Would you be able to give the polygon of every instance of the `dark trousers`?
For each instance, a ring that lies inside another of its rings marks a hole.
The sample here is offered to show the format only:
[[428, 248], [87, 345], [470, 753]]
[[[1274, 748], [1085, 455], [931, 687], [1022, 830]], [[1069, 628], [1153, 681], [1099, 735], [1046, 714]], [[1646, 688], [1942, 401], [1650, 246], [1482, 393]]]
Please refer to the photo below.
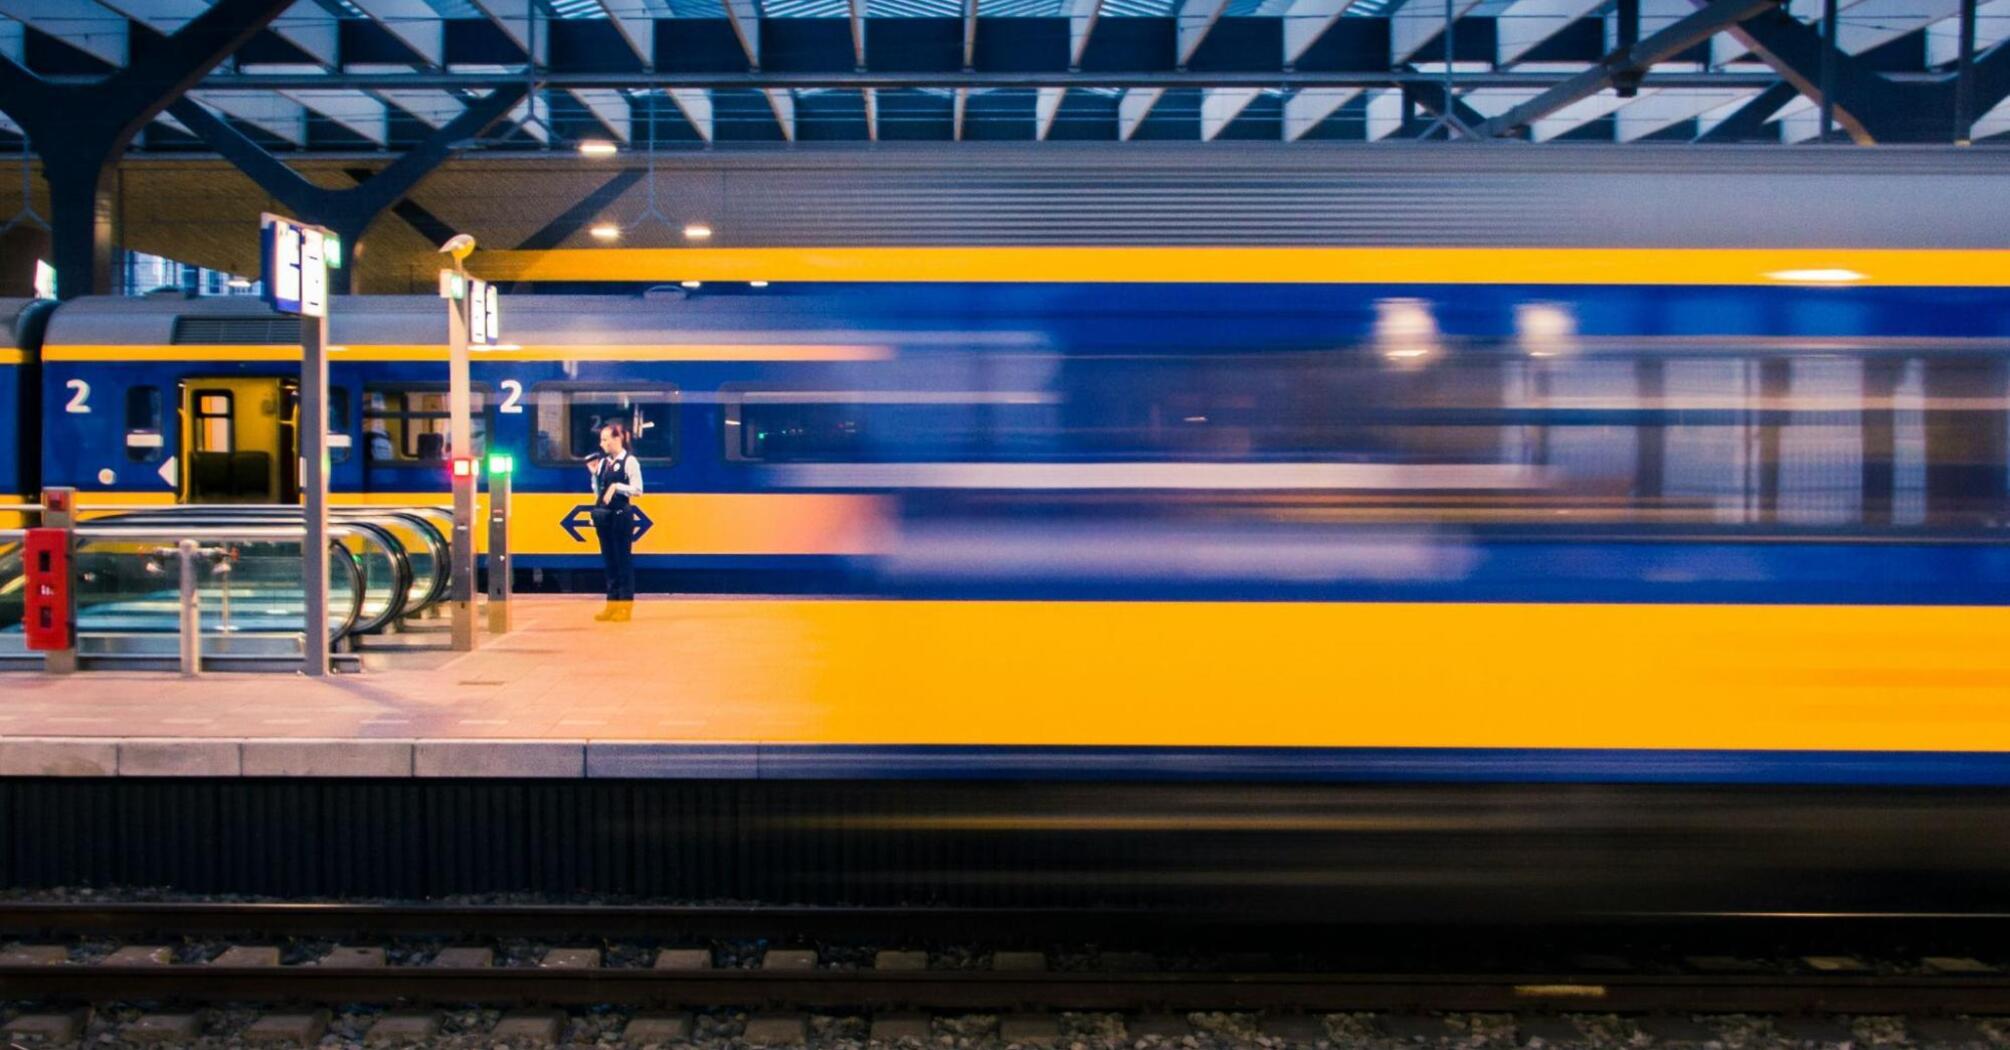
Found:
[[634, 599], [635, 583], [632, 550], [634, 515], [626, 508], [616, 510], [595, 511], [592, 516], [603, 559], [606, 583], [606, 596], [610, 601]]

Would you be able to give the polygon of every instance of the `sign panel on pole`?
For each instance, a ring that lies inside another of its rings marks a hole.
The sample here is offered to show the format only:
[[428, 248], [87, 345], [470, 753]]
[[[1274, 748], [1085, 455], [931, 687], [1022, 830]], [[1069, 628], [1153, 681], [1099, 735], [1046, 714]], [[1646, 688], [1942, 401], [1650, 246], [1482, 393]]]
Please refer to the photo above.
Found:
[[261, 272], [264, 299], [280, 312], [310, 317], [326, 317], [327, 297], [327, 261], [324, 249], [328, 234], [321, 228], [298, 223], [268, 213], [261, 215]]

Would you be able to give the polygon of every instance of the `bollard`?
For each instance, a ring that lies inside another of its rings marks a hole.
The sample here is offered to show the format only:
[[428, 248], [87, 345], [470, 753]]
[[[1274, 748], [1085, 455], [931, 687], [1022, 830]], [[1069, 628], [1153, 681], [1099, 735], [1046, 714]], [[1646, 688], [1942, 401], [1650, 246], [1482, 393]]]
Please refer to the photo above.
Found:
[[200, 674], [201, 648], [199, 599], [197, 584], [197, 543], [192, 539], [183, 539], [178, 543], [180, 600], [180, 671], [186, 677]]

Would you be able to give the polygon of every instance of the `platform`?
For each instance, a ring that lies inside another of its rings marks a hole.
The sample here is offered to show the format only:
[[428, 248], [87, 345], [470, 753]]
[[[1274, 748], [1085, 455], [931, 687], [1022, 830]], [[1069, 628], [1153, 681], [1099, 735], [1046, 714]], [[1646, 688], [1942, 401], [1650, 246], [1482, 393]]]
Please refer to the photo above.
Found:
[[597, 599], [520, 598], [517, 629], [470, 654], [419, 652], [372, 656], [373, 671], [316, 681], [283, 674], [0, 674], [0, 775], [259, 777], [931, 778], [1704, 781], [2010, 783], [2010, 609], [1909, 607], [1113, 602], [1033, 603], [703, 598], [642, 600], [631, 623], [596, 623]]

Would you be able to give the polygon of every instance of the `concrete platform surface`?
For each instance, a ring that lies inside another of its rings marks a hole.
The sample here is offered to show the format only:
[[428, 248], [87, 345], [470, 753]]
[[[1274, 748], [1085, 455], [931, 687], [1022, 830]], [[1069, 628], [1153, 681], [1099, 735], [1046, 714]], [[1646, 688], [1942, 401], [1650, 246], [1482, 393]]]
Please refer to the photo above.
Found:
[[899, 601], [714, 598], [643, 599], [628, 623], [595, 623], [598, 599], [538, 596], [517, 601], [517, 629], [465, 655], [384, 656], [381, 669], [315, 681], [292, 675], [128, 673], [0, 674], [0, 776], [621, 777], [1238, 776], [1295, 778], [1483, 775], [1482, 758], [1521, 778], [1555, 767], [1559, 776], [1736, 779], [1821, 763], [1818, 776], [1851, 780], [1853, 767], [1927, 777], [1954, 755], [1967, 782], [2010, 780], [2009, 608], [1301, 603]]

